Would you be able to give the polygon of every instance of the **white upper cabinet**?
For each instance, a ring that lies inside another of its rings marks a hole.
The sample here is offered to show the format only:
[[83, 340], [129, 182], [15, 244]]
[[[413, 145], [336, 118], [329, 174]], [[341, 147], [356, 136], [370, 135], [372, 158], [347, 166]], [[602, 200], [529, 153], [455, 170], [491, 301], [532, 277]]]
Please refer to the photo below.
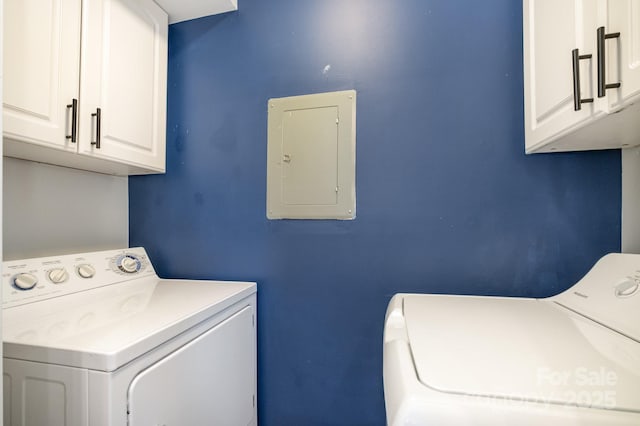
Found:
[[168, 22], [166, 13], [151, 0], [5, 0], [4, 51], [4, 126], [5, 155], [76, 168], [118, 175], [160, 173], [165, 170], [166, 84]]
[[[525, 18], [523, 24], [525, 45], [524, 64], [526, 110], [525, 119], [527, 143], [528, 149], [545, 142], [559, 134], [591, 119], [596, 113], [593, 100], [595, 85], [591, 82], [595, 71], [595, 57], [594, 53], [595, 31], [591, 31], [597, 24], [595, 0], [525, 0]], [[572, 60], [574, 48], [583, 59], [578, 60], [580, 78], [580, 94], [582, 102], [579, 111], [574, 111]], [[583, 26], [583, 22], [591, 24]]]
[[4, 71], [3, 102], [4, 136], [28, 141], [34, 144], [54, 146], [65, 150], [76, 151], [76, 142], [71, 140], [73, 111], [71, 106], [76, 98], [76, 114], [79, 94], [80, 40], [81, 0], [4, 0], [4, 7]]
[[121, 0], [90, 0], [83, 5], [83, 31], [81, 54], [82, 59], [80, 96], [82, 101], [82, 117], [80, 121], [80, 152], [102, 158], [126, 162], [159, 171], [165, 171], [165, 154], [167, 30], [167, 15], [151, 0], [141, 0], [125, 2]]
[[640, 2], [636, 0], [610, 0], [606, 2], [606, 8], [600, 7], [607, 13], [601, 23], [603, 35], [620, 33], [618, 37], [612, 37], [604, 39], [605, 71], [606, 84], [620, 83], [620, 90], [607, 89], [606, 94], [609, 106], [612, 111], [618, 110], [628, 104], [637, 102], [640, 97]]
[[599, 1], [595, 0], [523, 0], [525, 115], [526, 152], [572, 151], [626, 147], [640, 144], [640, 107], [634, 104], [640, 92], [640, 72], [638, 68], [640, 52], [640, 2], [633, 0]]

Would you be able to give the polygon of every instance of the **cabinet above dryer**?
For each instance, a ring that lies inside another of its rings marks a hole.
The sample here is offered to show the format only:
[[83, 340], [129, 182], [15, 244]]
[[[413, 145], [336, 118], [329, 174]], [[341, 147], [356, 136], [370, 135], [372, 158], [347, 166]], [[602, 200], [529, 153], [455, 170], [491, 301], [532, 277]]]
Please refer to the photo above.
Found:
[[24, 159], [117, 175], [162, 173], [165, 169], [167, 38], [168, 29], [167, 13], [151, 0], [5, 0], [3, 113], [4, 125], [4, 155]]
[[640, 61], [640, 2], [629, 0], [602, 1], [596, 0], [523, 0], [523, 13], [525, 120], [525, 145], [527, 153], [623, 148], [640, 144], [640, 70], [637, 65]]

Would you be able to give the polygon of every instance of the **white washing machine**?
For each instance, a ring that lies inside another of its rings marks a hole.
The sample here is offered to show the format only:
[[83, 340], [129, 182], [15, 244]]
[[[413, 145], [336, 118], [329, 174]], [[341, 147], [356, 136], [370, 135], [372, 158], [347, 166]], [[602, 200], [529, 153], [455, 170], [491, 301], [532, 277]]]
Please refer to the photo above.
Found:
[[640, 255], [611, 254], [602, 258], [582, 280], [568, 290], [551, 298], [539, 299], [437, 295], [397, 294], [391, 300], [386, 315], [383, 350], [383, 372], [387, 421], [390, 426], [427, 425], [520, 425], [570, 426], [603, 425], [640, 425]]
[[3, 262], [4, 425], [47, 426], [151, 426], [256, 425], [256, 284], [248, 282], [198, 281], [159, 279], [143, 248], [129, 249]]

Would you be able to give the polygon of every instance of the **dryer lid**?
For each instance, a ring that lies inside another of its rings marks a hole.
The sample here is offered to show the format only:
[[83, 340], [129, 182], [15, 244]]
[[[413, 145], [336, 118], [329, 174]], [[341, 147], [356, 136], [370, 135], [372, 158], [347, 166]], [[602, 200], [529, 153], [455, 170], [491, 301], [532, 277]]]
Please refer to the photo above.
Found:
[[3, 310], [3, 341], [4, 357], [106, 371], [112, 371], [197, 325], [223, 312], [236, 303], [256, 293], [256, 283], [245, 282], [166, 280], [149, 277], [94, 289]]
[[565, 292], [549, 299], [565, 307], [581, 314], [635, 340], [640, 343], [640, 255], [632, 254], [609, 254], [600, 259], [586, 275], [576, 284]]
[[640, 412], [640, 344], [553, 303], [532, 299], [431, 295], [407, 295], [404, 299], [404, 316], [408, 339], [419, 380], [425, 385], [444, 392], [589, 407], [610, 408]]

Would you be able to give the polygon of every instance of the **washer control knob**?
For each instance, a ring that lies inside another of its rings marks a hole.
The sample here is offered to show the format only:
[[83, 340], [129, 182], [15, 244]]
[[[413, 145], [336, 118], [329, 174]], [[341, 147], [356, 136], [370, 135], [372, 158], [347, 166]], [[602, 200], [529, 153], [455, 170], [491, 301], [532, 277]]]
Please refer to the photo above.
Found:
[[94, 277], [95, 273], [96, 273], [95, 269], [92, 265], [88, 264], [82, 264], [78, 266], [77, 266], [76, 270], [78, 275], [83, 278], [88, 279]]
[[615, 295], [622, 298], [629, 297], [633, 295], [637, 292], [640, 287], [640, 283], [631, 279], [627, 279], [615, 286]]
[[37, 278], [33, 274], [27, 273], [20, 273], [14, 277], [13, 282], [15, 287], [21, 290], [29, 290], [35, 287], [38, 282]]
[[69, 276], [65, 268], [55, 268], [50, 270], [49, 270], [47, 275], [49, 279], [52, 283], [57, 284], [63, 283], [68, 280]]
[[118, 267], [122, 272], [129, 273], [135, 273], [139, 271], [141, 267], [141, 262], [134, 256], [129, 254], [121, 257], [118, 263]]

